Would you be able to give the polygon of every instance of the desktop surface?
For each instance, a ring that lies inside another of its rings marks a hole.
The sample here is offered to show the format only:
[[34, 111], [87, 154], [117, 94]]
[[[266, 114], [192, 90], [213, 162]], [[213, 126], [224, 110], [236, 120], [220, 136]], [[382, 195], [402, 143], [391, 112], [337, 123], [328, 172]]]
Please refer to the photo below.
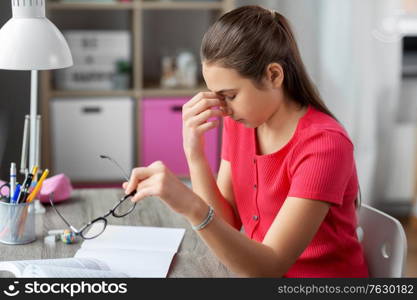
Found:
[[[185, 218], [169, 209], [162, 201], [156, 198], [148, 198], [138, 203], [134, 211], [123, 218], [116, 218], [110, 215], [107, 219], [109, 225], [149, 226], [160, 227], [186, 228], [186, 232], [179, 249], [173, 260], [167, 277], [234, 277], [210, 251], [205, 244], [193, 230]], [[12, 245], [0, 244], [0, 261], [39, 259], [64, 258], [73, 257], [81, 245], [82, 240], [74, 244], [66, 244], [57, 240], [54, 245], [44, 244], [44, 238], [49, 230], [60, 229], [66, 229], [65, 225], [50, 205], [46, 205], [46, 214], [36, 215], [36, 228], [37, 240], [31, 243], [23, 245]], [[75, 189], [70, 199], [55, 205], [74, 227], [80, 228], [88, 222], [107, 213], [124, 194], [123, 189]], [[9, 272], [0, 272], [0, 277], [12, 277]]]

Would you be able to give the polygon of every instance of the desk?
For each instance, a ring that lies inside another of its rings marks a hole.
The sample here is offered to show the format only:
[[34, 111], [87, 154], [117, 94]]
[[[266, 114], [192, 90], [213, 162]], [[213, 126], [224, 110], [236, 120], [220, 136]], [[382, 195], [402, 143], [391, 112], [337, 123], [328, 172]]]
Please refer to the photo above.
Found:
[[[156, 198], [147, 198], [137, 204], [135, 211], [123, 218], [108, 217], [108, 224], [117, 225], [127, 225], [187, 228], [178, 252], [174, 257], [167, 277], [233, 277], [232, 273], [228, 271], [210, 251], [206, 245], [192, 229], [186, 219], [172, 211], [160, 200]], [[82, 243], [67, 245], [57, 240], [55, 247], [44, 244], [43, 239], [48, 230], [65, 228], [64, 224], [49, 204], [44, 215], [37, 215], [36, 223], [37, 241], [24, 245], [10, 245], [0, 244], [0, 261], [16, 260], [62, 258], [73, 257]], [[57, 204], [58, 209], [77, 228], [96, 217], [100, 216], [107, 212], [123, 194], [122, 189], [79, 189], [74, 191], [71, 200]], [[0, 277], [9, 277], [10, 273], [0, 271]]]

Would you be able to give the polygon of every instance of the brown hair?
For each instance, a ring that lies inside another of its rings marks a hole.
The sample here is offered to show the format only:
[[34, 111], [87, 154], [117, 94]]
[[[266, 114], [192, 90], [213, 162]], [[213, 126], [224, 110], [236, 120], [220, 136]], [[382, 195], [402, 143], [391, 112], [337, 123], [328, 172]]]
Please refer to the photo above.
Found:
[[303, 106], [310, 105], [336, 119], [326, 106], [308, 75], [303, 64], [292, 30], [286, 18], [277, 12], [266, 9], [259, 6], [242, 6], [223, 15], [210, 27], [203, 37], [201, 48], [201, 60], [209, 64], [218, 63], [224, 67], [236, 70], [241, 76], [251, 79], [257, 87], [261, 87], [265, 74], [267, 66], [271, 63], [275, 62], [280, 64], [284, 71], [284, 80], [283, 84], [285, 93], [295, 101]]

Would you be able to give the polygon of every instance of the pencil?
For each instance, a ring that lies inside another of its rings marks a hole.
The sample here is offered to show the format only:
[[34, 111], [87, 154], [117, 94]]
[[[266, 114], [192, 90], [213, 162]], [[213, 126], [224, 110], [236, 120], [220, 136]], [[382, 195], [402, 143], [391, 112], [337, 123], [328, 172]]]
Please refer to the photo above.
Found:
[[49, 173], [49, 170], [47, 169], [45, 169], [42, 175], [34, 189], [28, 197], [26, 201], [30, 203], [35, 198], [41, 187], [43, 182]]
[[35, 165], [32, 170], [32, 174], [34, 178], [35, 177], [37, 173], [38, 169], [38, 166]]

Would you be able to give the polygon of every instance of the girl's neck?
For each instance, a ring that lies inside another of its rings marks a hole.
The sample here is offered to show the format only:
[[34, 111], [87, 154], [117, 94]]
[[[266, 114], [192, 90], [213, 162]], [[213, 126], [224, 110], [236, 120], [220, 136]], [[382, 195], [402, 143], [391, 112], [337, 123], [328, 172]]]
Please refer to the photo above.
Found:
[[289, 99], [285, 99], [278, 107], [275, 111], [266, 122], [258, 127], [258, 133], [278, 135], [287, 135], [289, 131], [293, 131], [296, 127], [300, 118], [304, 115], [307, 110], [307, 107], [303, 107], [298, 103], [294, 101]]
[[273, 153], [285, 146], [292, 138], [295, 132], [299, 121], [307, 110], [307, 107], [303, 107], [295, 102], [293, 101], [285, 101], [270, 117], [267, 122], [256, 128], [257, 152], [258, 154], [263, 155]]

